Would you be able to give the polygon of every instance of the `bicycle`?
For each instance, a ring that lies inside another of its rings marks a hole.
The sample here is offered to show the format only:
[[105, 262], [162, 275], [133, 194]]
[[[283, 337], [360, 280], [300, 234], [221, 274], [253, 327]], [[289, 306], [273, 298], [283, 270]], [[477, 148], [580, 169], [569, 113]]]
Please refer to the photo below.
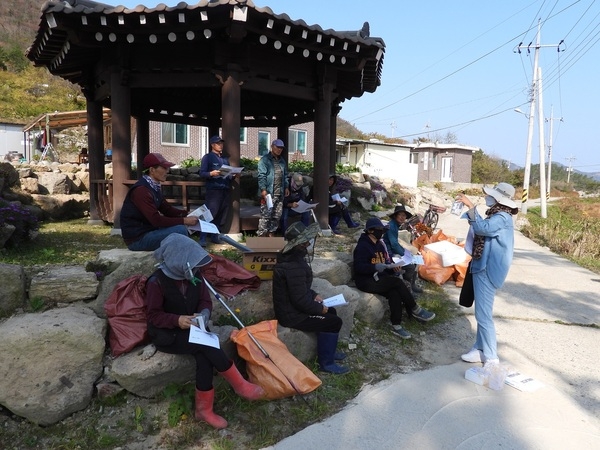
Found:
[[444, 213], [447, 208], [445, 207], [437, 206], [430, 203], [428, 208], [424, 215], [421, 223], [427, 226], [433, 231], [437, 226], [439, 219], [439, 213]]

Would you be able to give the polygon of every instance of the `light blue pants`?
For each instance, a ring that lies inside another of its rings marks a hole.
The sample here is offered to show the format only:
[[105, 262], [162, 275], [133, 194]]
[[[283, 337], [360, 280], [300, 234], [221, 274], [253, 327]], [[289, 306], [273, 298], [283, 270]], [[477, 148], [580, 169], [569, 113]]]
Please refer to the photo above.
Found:
[[129, 250], [134, 251], [153, 251], [159, 248], [162, 240], [172, 233], [177, 233], [189, 237], [188, 231], [186, 225], [176, 225], [171, 227], [161, 228], [149, 232], [142, 236], [139, 240], [132, 243], [128, 246]]
[[495, 297], [496, 289], [490, 281], [485, 270], [484, 271], [472, 274], [473, 278], [475, 315], [477, 326], [476, 340], [474, 348], [481, 350], [483, 352], [485, 360], [498, 358], [497, 353], [497, 344], [495, 328], [493, 320], [493, 305]]

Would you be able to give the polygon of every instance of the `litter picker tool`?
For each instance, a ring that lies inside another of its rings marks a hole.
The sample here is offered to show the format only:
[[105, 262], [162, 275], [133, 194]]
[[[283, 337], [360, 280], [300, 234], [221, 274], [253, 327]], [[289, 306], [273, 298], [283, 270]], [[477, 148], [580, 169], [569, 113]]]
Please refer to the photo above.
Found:
[[292, 387], [301, 398], [310, 406], [306, 400], [293, 382], [283, 371], [271, 358], [266, 350], [245, 326], [221, 297], [207, 280], [203, 276], [203, 280], [208, 288], [219, 302], [223, 305], [226, 309], [240, 326], [240, 327], [245, 328], [248, 335], [252, 341], [258, 348], [261, 352], [281, 373], [286, 379]]

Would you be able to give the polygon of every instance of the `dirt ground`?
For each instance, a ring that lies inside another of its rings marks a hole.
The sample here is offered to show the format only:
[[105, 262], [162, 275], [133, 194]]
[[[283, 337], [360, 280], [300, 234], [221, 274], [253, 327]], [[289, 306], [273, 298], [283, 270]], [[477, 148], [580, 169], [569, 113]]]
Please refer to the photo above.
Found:
[[[229, 444], [218, 445], [203, 443], [191, 445], [175, 435], [182, 433], [176, 426], [172, 428], [164, 425], [165, 412], [169, 407], [169, 400], [139, 398], [129, 394], [126, 401], [115, 406], [103, 406], [94, 401], [85, 410], [75, 413], [55, 426], [44, 428], [33, 425], [27, 421], [14, 416], [7, 410], [0, 408], [0, 449], [84, 448], [74, 443], [82, 439], [73, 439], [73, 446], [64, 444], [64, 434], [77, 433], [73, 430], [101, 430], [105, 433], [118, 437], [119, 447], [108, 442], [99, 442], [96, 448], [115, 448], [131, 450], [163, 449], [240, 448], [257, 448], [243, 443], [251, 439], [243, 436], [245, 432], [243, 419], [235, 421], [236, 425], [219, 432], [221, 439]], [[346, 349], [349, 356], [345, 362], [352, 370], [364, 374], [365, 384], [375, 383], [395, 373], [408, 373], [455, 362], [458, 356], [470, 346], [472, 337], [469, 323], [457, 307], [451, 307], [453, 317], [449, 320], [422, 325], [412, 321], [409, 326], [414, 338], [405, 342], [391, 334], [387, 328], [355, 327], [348, 344], [356, 344], [356, 350]], [[342, 226], [344, 235], [318, 238], [316, 252], [337, 251], [351, 251], [356, 235]], [[285, 417], [279, 417], [277, 435], [282, 438], [299, 430], [291, 426], [287, 430]], [[276, 401], [270, 405], [274, 414], [285, 414], [286, 409], [277, 405]], [[136, 427], [136, 411], [143, 411], [143, 427]], [[425, 293], [420, 295], [425, 298], [436, 289], [431, 285], [424, 282]], [[432, 295], [440, 295], [439, 290]], [[327, 383], [327, 375], [322, 379]]]

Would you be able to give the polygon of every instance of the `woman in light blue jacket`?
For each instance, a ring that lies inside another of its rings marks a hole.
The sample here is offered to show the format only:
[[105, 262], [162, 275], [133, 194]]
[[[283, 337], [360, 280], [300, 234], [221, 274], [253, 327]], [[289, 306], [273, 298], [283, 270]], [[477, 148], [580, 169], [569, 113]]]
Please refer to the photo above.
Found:
[[502, 287], [508, 273], [513, 258], [514, 238], [514, 231], [513, 216], [519, 211], [513, 199], [515, 191], [514, 187], [507, 183], [500, 183], [492, 188], [484, 187], [486, 205], [488, 208], [485, 219], [479, 215], [473, 202], [464, 194], [460, 194], [456, 199], [466, 205], [469, 209], [463, 216], [469, 221], [470, 227], [465, 244], [465, 249], [472, 257], [469, 269], [473, 285], [475, 309], [475, 316], [477, 323], [476, 341], [471, 350], [465, 354], [461, 355], [461, 359], [467, 362], [483, 362], [485, 367], [499, 363], [495, 328], [493, 320], [493, 306], [496, 290]]

